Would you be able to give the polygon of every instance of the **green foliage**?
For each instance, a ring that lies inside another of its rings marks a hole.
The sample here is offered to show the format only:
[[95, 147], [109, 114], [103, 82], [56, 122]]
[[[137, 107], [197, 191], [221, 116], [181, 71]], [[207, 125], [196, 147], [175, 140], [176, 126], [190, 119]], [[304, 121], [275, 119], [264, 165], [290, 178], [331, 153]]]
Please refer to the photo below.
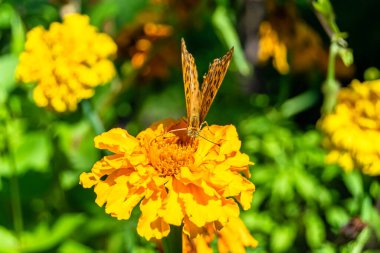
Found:
[[[244, 139], [243, 144], [246, 151], [254, 157], [255, 165], [252, 171], [252, 179], [257, 188], [253, 202], [253, 209], [243, 214], [243, 219], [256, 236], [260, 235], [262, 247], [268, 247], [271, 252], [303, 252], [307, 249], [313, 252], [352, 252], [353, 248], [362, 249], [369, 239], [369, 231], [363, 230], [357, 240], [345, 247], [334, 245], [328, 235], [334, 234], [337, 241], [339, 230], [348, 223], [353, 216], [360, 216], [362, 220], [371, 220], [370, 228], [375, 229], [380, 223], [371, 223], [377, 219], [369, 216], [379, 214], [371, 203], [373, 199], [369, 195], [368, 190], [363, 181], [368, 179], [357, 172], [345, 173], [335, 166], [325, 166], [324, 161], [325, 151], [320, 147], [321, 135], [315, 130], [302, 131], [295, 130], [287, 120], [256, 115], [242, 121], [239, 128]], [[378, 182], [374, 181], [372, 186], [376, 189]]]

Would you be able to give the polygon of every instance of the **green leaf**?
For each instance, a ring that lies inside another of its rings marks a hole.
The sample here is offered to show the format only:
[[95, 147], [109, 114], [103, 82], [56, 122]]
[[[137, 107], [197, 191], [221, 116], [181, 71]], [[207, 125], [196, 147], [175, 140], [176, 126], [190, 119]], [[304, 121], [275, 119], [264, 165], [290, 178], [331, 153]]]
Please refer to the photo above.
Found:
[[362, 175], [357, 171], [351, 171], [353, 172], [346, 173], [343, 175], [343, 179], [345, 183], [346, 186], [351, 193], [354, 197], [359, 197], [363, 195], [363, 186]]
[[322, 220], [315, 211], [309, 211], [304, 215], [303, 219], [305, 226], [306, 234], [306, 238], [308, 243], [311, 248], [317, 248], [321, 246], [326, 237], [324, 224]]
[[[267, 189], [263, 189], [263, 187], [261, 187], [260, 190], [255, 191], [254, 196], [254, 198], [252, 202], [252, 209], [259, 209], [262, 204], [266, 201], [269, 190]], [[256, 181], [252, 181], [256, 184], [258, 183]]]
[[310, 90], [294, 97], [290, 98], [283, 103], [280, 108], [280, 112], [283, 117], [288, 118], [296, 115], [310, 108], [315, 105], [319, 98], [317, 92], [314, 90]]
[[30, 169], [33, 169], [37, 171], [44, 172], [49, 169], [50, 159], [52, 152], [52, 146], [51, 141], [46, 133], [42, 131], [36, 132], [29, 132], [24, 134], [20, 144], [15, 151], [15, 157], [17, 157], [17, 169], [19, 173], [25, 172]]
[[20, 171], [18, 168], [16, 153], [17, 148], [20, 146], [23, 140], [23, 133], [26, 126], [25, 121], [19, 119], [15, 119], [11, 120], [6, 118], [6, 124], [3, 133], [5, 137], [2, 137], [5, 142], [6, 151], [0, 156], [0, 175], [4, 176], [8, 176], [12, 175], [12, 169], [11, 165], [14, 166], [14, 160], [16, 163], [16, 170], [18, 174]]
[[12, 18], [11, 21], [12, 36], [11, 45], [11, 52], [15, 54], [18, 54], [22, 52], [24, 47], [25, 39], [25, 33], [23, 24], [21, 19], [19, 15], [18, 15], [15, 10]]
[[361, 214], [360, 217], [364, 220], [362, 221], [371, 222], [372, 210], [373, 208], [371, 199], [369, 197], [365, 197], [362, 202]]
[[[276, 198], [286, 201], [284, 200], [289, 201], [293, 199], [294, 198], [293, 183], [293, 179], [292, 175], [287, 172], [289, 171], [281, 171], [281, 172], [277, 174], [275, 180], [274, 179], [273, 184], [272, 193], [274, 198]], [[290, 170], [293, 168], [287, 168]]]
[[317, 0], [312, 2], [314, 8], [319, 12], [324, 15], [329, 15], [333, 14], [333, 10], [331, 4], [329, 0]]
[[270, 213], [265, 211], [258, 213], [254, 212], [256, 213], [250, 212], [246, 212], [242, 213], [241, 218], [249, 230], [260, 231], [265, 232], [263, 233], [270, 234], [272, 231], [274, 226], [276, 225], [272, 218]]
[[326, 216], [327, 220], [331, 227], [335, 228], [333, 229], [338, 229], [342, 227], [343, 225], [347, 224], [350, 219], [350, 217], [345, 209], [339, 206], [332, 206], [326, 210]]
[[212, 22], [217, 32], [220, 37], [229, 47], [234, 46], [234, 55], [232, 59], [240, 74], [244, 76], [248, 76], [252, 71], [250, 65], [247, 61], [244, 54], [243, 50], [241, 46], [239, 37], [236, 31], [236, 25], [232, 24], [231, 20], [228, 15], [227, 10], [223, 5], [219, 5], [214, 12], [212, 16]]
[[371, 196], [375, 199], [380, 198], [380, 183], [376, 181], [373, 181], [370, 186], [370, 190], [369, 191]]
[[71, 170], [65, 170], [60, 173], [60, 178], [59, 176], [60, 181], [60, 185], [61, 185], [63, 189], [67, 190], [72, 188], [78, 184], [79, 177], [81, 172], [76, 170], [75, 171]]
[[12, 232], [8, 230], [4, 227], [0, 226], [0, 236], [1, 240], [0, 247], [0, 252], [12, 252], [11, 249], [16, 249], [18, 245], [18, 241], [16, 237], [14, 236]]
[[256, 183], [254, 184], [259, 184], [261, 185], [267, 183], [268, 183], [271, 185], [272, 185], [272, 181], [276, 178], [272, 175], [274, 175], [277, 173], [277, 169], [272, 166], [268, 165], [264, 166], [260, 164], [256, 165], [254, 165], [254, 172], [252, 175], [252, 181]]
[[14, 87], [16, 82], [15, 77], [15, 70], [18, 62], [18, 58], [16, 55], [12, 54], [7, 54], [0, 57], [0, 67], [1, 71], [0, 86], [0, 104], [4, 104], [6, 100], [10, 91]]
[[9, 4], [1, 4], [0, 7], [0, 29], [2, 28], [6, 28], [10, 27], [11, 29], [11, 42], [10, 44], [11, 48], [11, 52], [17, 55], [23, 50], [25, 39], [25, 34], [24, 27], [22, 21], [20, 17], [13, 7]]
[[316, 197], [317, 197], [318, 201], [322, 208], [323, 207], [328, 207], [333, 201], [333, 192], [327, 188], [323, 187], [321, 187], [318, 189], [318, 193]]
[[[76, 124], [72, 124], [62, 123], [56, 125], [55, 131], [59, 137], [59, 143], [61, 148], [66, 155], [69, 159], [74, 169], [78, 171], [89, 170], [98, 158], [98, 150], [94, 146], [94, 140], [95, 134], [90, 126], [88, 121], [83, 120]], [[66, 187], [70, 185], [67, 184], [71, 176], [72, 175], [65, 175], [66, 178], [60, 178], [65, 180]], [[75, 181], [75, 185], [78, 183]]]
[[0, 29], [6, 29], [10, 27], [11, 20], [13, 15], [14, 15], [13, 10], [13, 8], [8, 4], [0, 4]]
[[353, 53], [352, 49], [346, 48], [340, 48], [338, 51], [338, 53], [342, 60], [344, 64], [344, 65], [348, 67], [348, 66], [352, 65], [353, 61], [354, 61], [353, 57]]
[[369, 228], [368, 227], [364, 229], [363, 229], [355, 241], [354, 241], [349, 245], [351, 248], [349, 252], [352, 253], [361, 253], [365, 247], [366, 243], [367, 243], [371, 236], [371, 232]]
[[296, 170], [293, 174], [294, 176], [295, 187], [296, 189], [299, 193], [306, 201], [313, 200], [318, 198], [318, 189], [320, 188], [318, 184], [315, 179], [310, 175], [300, 170]]
[[278, 138], [275, 137], [278, 137], [272, 134], [269, 134], [265, 136], [262, 143], [263, 152], [268, 156], [274, 159], [279, 163], [277, 164], [281, 164], [286, 161], [284, 161], [284, 149], [283, 145], [280, 145], [283, 143], [280, 143]]
[[32, 252], [38, 252], [49, 249], [63, 241], [72, 234], [74, 230], [78, 229], [82, 225], [83, 225], [86, 219], [82, 214], [65, 214], [58, 219], [50, 230], [45, 223], [40, 223], [34, 233], [28, 234], [23, 238], [24, 247], [25, 251]]
[[74, 253], [72, 252], [79, 253], [90, 253], [94, 252], [92, 249], [78, 242], [71, 240], [64, 242], [60, 248], [59, 246], [58, 253]]
[[1, 240], [0, 247], [0, 252], [39, 252], [47, 250], [53, 247], [71, 235], [73, 231], [79, 228], [85, 221], [84, 215], [78, 214], [66, 214], [59, 218], [52, 228], [51, 230], [46, 223], [39, 223], [36, 228], [33, 232], [25, 232], [22, 236], [22, 245], [12, 236], [10, 232], [0, 226], [0, 236]]
[[335, 245], [331, 243], [326, 243], [322, 245], [321, 246], [321, 247], [317, 249], [312, 251], [314, 253], [336, 253], [337, 251], [335, 249]]
[[288, 251], [293, 244], [297, 234], [297, 229], [295, 228], [297, 227], [292, 224], [287, 224], [289, 225], [284, 225], [275, 227], [271, 235], [270, 241], [270, 245], [273, 252], [288, 252]]

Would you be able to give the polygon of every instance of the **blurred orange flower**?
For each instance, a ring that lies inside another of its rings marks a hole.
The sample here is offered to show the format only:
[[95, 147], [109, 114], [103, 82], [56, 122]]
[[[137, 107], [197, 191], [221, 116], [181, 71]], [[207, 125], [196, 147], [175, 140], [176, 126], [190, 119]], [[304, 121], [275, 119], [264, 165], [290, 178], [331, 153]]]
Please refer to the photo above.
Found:
[[[130, 68], [138, 72], [138, 77], [143, 79], [150, 78], [166, 78], [169, 74], [169, 66], [178, 64], [178, 52], [173, 49], [176, 42], [173, 38], [174, 29], [171, 25], [165, 24], [165, 19], [160, 15], [155, 12], [149, 11], [140, 12], [132, 24], [129, 24], [124, 27], [118, 36], [116, 40], [119, 50], [119, 56], [123, 57], [128, 59], [126, 66], [130, 66]], [[161, 50], [155, 50], [158, 46]], [[139, 83], [145, 83], [143, 81]]]
[[356, 168], [360, 169], [366, 174], [374, 176], [380, 174], [380, 139], [380, 100], [380, 78], [379, 80], [369, 81], [361, 83], [356, 80], [352, 81], [349, 87], [341, 89], [336, 107], [334, 112], [324, 117], [319, 123], [320, 127], [326, 134], [325, 145], [330, 151], [325, 160], [329, 163], [338, 163], [345, 171], [350, 171]]
[[248, 165], [253, 164], [247, 155], [239, 151], [241, 144], [234, 126], [230, 125], [224, 126], [213, 125], [202, 129], [200, 135], [205, 138], [190, 139], [185, 134], [181, 136], [179, 130], [187, 126], [184, 121], [165, 120], [157, 123], [138, 134], [136, 138], [132, 136], [124, 129], [113, 129], [96, 137], [95, 146], [101, 149], [106, 149], [114, 153], [105, 157], [94, 165], [90, 173], [81, 173], [80, 182], [86, 189], [94, 186], [94, 190], [97, 195], [96, 202], [99, 206], [105, 205], [105, 211], [112, 216], [121, 219], [129, 219], [133, 208], [139, 204], [141, 212], [137, 228], [137, 232], [148, 240], [152, 238], [160, 239], [168, 235], [170, 231], [170, 225], [179, 226], [183, 225], [183, 233], [191, 238], [205, 233], [204, 228], [211, 226], [220, 229], [224, 226], [233, 218], [239, 216], [239, 208], [238, 203], [245, 209], [250, 208], [252, 197], [255, 187], [242, 173], [250, 177]]
[[[271, 57], [273, 60], [273, 66], [279, 73], [283, 74], [291, 71], [295, 73], [305, 72], [316, 69], [326, 72], [328, 63], [328, 53], [319, 34], [307, 23], [299, 16], [296, 4], [292, 1], [288, 1], [281, 4], [274, 0], [266, 0], [267, 19], [260, 24], [259, 33], [260, 38], [259, 43], [258, 58], [261, 63], [268, 61]], [[337, 78], [349, 78], [353, 76], [355, 69], [354, 64], [346, 68], [340, 57], [336, 57], [335, 72]]]
[[259, 32], [260, 36], [258, 58], [260, 62], [266, 62], [269, 58], [273, 58], [273, 66], [280, 74], [285, 74], [289, 72], [289, 66], [287, 60], [287, 49], [284, 43], [279, 38], [276, 31], [272, 29], [271, 24], [265, 21], [260, 24]]
[[45, 30], [41, 25], [28, 32], [24, 51], [20, 56], [20, 60], [16, 72], [17, 79], [24, 82], [36, 82], [37, 85], [34, 90], [33, 97], [37, 105], [41, 107], [48, 107], [58, 112], [71, 111], [75, 111], [79, 102], [83, 99], [92, 97], [96, 86], [109, 82], [115, 74], [115, 69], [113, 63], [108, 58], [116, 53], [117, 48], [111, 37], [103, 33], [98, 33], [96, 27], [90, 25], [88, 16], [77, 14], [70, 14], [64, 17], [63, 23], [54, 22], [50, 26], [49, 30]]

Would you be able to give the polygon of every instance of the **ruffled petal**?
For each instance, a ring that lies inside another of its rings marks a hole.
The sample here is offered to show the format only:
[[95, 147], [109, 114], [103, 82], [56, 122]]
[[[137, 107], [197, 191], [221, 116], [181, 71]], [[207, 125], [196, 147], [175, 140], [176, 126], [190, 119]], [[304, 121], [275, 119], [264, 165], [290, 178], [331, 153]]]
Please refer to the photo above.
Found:
[[106, 149], [114, 153], [125, 153], [129, 154], [133, 152], [133, 150], [137, 147], [139, 143], [137, 139], [129, 134], [126, 130], [119, 128], [114, 128], [109, 131], [102, 134], [96, 137], [95, 136], [94, 142], [95, 140], [95, 146], [100, 149]]
[[176, 226], [180, 226], [184, 217], [184, 213], [183, 211], [182, 204], [179, 198], [178, 192], [174, 190], [172, 184], [172, 180], [171, 180], [166, 184], [167, 190], [168, 188], [169, 193], [163, 206], [161, 210], [159, 210], [159, 215], [168, 223]]

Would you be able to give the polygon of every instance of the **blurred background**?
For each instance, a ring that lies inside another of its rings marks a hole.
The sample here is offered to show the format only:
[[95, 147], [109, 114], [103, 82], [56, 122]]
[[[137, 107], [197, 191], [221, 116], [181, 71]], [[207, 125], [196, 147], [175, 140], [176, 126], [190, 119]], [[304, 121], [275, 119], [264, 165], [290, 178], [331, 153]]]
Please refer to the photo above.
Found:
[[[79, 185], [79, 173], [87, 172], [104, 154], [93, 146], [93, 138], [103, 130], [120, 127], [135, 135], [156, 121], [166, 118], [180, 118], [186, 115], [180, 56], [180, 39], [185, 38], [188, 51], [194, 55], [200, 78], [206, 72], [212, 60], [222, 56], [234, 45], [235, 51], [229, 70], [206, 119], [210, 125], [235, 124], [242, 142], [242, 151], [249, 154], [255, 165], [251, 167], [252, 181], [256, 186], [251, 209], [240, 215], [252, 234], [259, 242], [259, 247], [246, 252], [380, 252], [380, 188], [379, 177], [366, 176], [357, 171], [345, 173], [338, 165], [325, 165], [326, 151], [321, 144], [323, 137], [316, 125], [321, 116], [321, 108], [326, 97], [321, 88], [327, 77], [332, 31], [323, 24], [323, 18], [309, 0], [183, 0], [137, 0], [133, 1], [113, 0], [62, 1], [58, 0], [1, 0], [0, 6], [0, 252], [158, 252], [155, 243], [146, 241], [138, 236], [135, 230], [139, 213], [136, 207], [130, 221], [119, 221], [110, 217], [96, 205], [94, 192]], [[111, 36], [117, 45], [117, 55], [112, 59], [118, 72], [111, 82], [96, 88], [94, 96], [73, 112], [58, 113], [35, 105], [32, 94], [34, 86], [16, 81], [14, 73], [24, 46], [27, 31], [37, 26], [48, 28], [53, 21], [61, 22], [63, 14], [73, 11], [88, 15], [92, 25]], [[332, 1], [337, 28], [349, 35], [343, 38], [353, 53], [353, 64], [347, 64], [342, 57], [333, 58], [335, 79], [344, 88], [355, 78], [361, 81], [380, 78], [379, 72], [375, 67], [380, 67], [379, 1]], [[94, 128], [94, 121], [100, 122], [100, 128]], [[23, 244], [19, 245], [18, 238], [23, 238]]]

